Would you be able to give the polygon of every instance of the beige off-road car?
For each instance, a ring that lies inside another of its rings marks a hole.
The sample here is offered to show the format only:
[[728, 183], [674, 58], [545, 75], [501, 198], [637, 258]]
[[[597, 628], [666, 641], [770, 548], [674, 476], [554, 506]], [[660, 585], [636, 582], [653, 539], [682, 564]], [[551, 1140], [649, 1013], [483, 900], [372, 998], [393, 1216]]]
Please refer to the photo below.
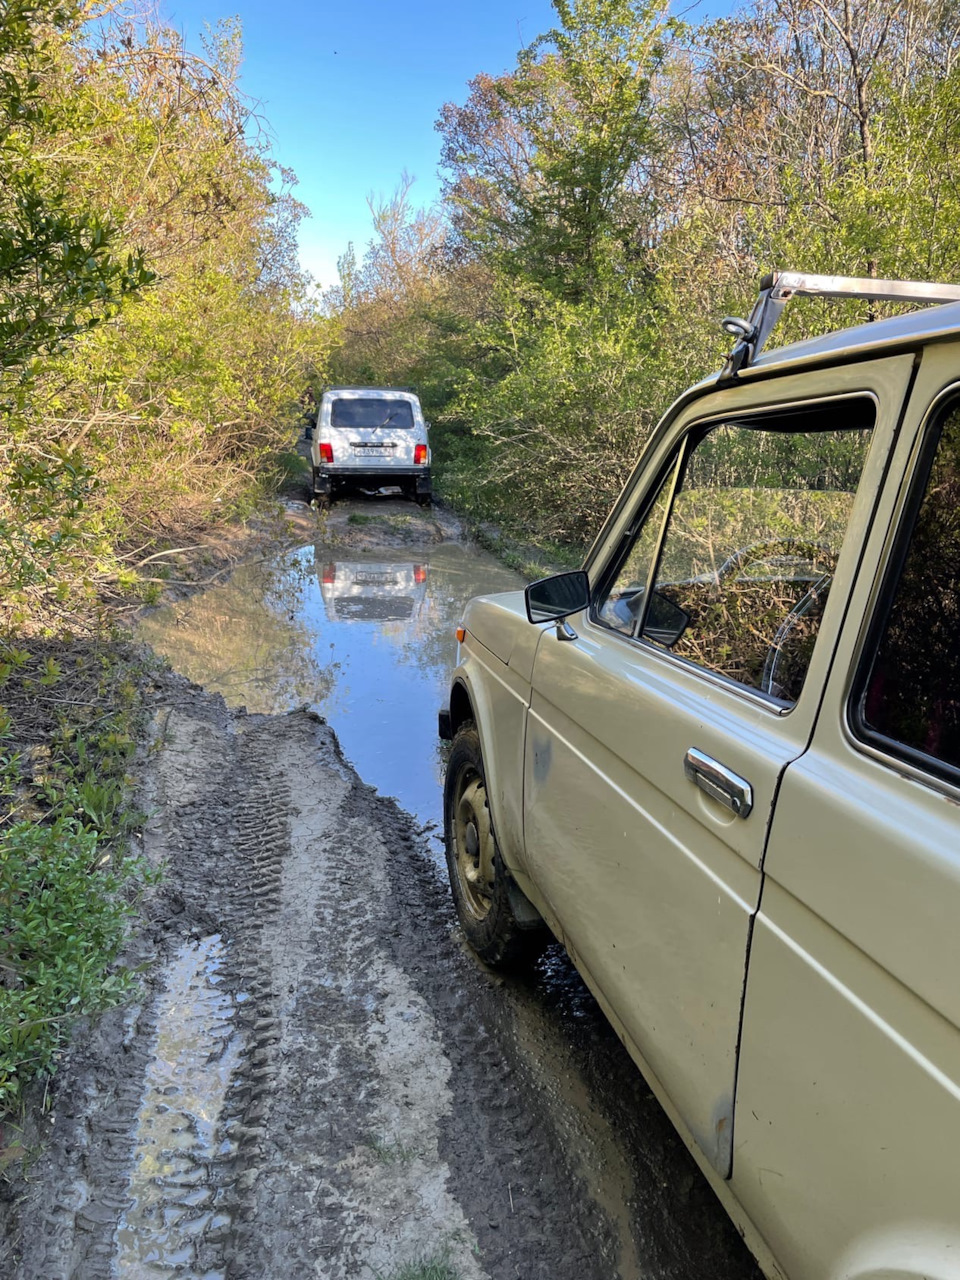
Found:
[[550, 930], [563, 943], [769, 1276], [804, 1280], [956, 1280], [960, 1277], [960, 305], [939, 305], [760, 355], [783, 303], [795, 293], [960, 302], [960, 287], [783, 274], [766, 279], [750, 320], [724, 322], [738, 341], [722, 373], [692, 388], [669, 410], [586, 559], [584, 570], [469, 603], [442, 734], [453, 739], [444, 789], [447, 861], [465, 936], [488, 964], [508, 964], [537, 947]]

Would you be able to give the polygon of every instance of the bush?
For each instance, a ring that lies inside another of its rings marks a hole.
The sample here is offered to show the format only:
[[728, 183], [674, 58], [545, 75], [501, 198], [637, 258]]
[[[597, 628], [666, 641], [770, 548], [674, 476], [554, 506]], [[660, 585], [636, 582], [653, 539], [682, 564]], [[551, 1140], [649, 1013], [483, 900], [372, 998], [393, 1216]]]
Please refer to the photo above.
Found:
[[124, 941], [126, 921], [132, 910], [130, 887], [144, 877], [144, 865], [137, 859], [112, 856], [103, 849], [99, 834], [75, 817], [60, 817], [48, 825], [18, 821], [0, 840], [0, 901], [4, 922], [0, 943], [0, 1110], [17, 1100], [24, 1083], [37, 1073], [50, 1070], [72, 1019], [114, 1005], [130, 992], [133, 980], [130, 971], [113, 967]]

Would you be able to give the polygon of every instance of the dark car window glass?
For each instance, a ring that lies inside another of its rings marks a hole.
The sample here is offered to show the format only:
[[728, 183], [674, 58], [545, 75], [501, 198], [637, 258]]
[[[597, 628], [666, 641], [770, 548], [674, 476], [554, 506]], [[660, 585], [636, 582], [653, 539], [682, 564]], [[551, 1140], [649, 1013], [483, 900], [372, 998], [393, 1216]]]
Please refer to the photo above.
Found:
[[668, 646], [679, 656], [788, 705], [799, 697], [868, 450], [874, 413], [872, 400], [839, 401], [750, 422], [722, 424], [710, 430], [691, 452], [673, 502], [658, 562], [653, 592], [674, 605], [683, 630], [664, 624], [664, 609], [651, 610], [642, 630], [645, 639]]
[[378, 398], [333, 399], [331, 407], [331, 426], [336, 428], [375, 429], [384, 427], [397, 428], [412, 428], [414, 424], [413, 410], [410, 402], [406, 400], [389, 400]]
[[954, 403], [940, 420], [937, 443], [916, 518], [861, 698], [861, 726], [871, 733], [950, 766], [960, 769], [960, 406]]
[[633, 540], [625, 559], [609, 588], [598, 601], [597, 619], [606, 625], [627, 635], [634, 635], [638, 623], [645, 590], [654, 560], [667, 509], [674, 467], [660, 488]]

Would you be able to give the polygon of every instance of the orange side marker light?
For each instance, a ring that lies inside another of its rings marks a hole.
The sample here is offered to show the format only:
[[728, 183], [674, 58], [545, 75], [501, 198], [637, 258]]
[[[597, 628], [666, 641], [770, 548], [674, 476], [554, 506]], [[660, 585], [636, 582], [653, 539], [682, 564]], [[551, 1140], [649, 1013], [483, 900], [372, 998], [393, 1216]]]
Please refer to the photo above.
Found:
[[465, 629], [462, 625], [457, 627], [455, 632], [458, 643], [463, 643], [466, 633]]

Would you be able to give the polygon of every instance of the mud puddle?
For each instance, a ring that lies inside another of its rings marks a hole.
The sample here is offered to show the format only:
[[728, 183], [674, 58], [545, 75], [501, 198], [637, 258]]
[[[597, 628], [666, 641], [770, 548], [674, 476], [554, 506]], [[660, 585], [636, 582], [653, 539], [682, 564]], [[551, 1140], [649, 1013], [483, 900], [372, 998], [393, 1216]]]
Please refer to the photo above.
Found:
[[[212, 1160], [231, 1151], [230, 1140], [217, 1134], [229, 1083], [241, 1063], [242, 1049], [234, 1022], [235, 998], [221, 989], [221, 969], [224, 957], [223, 941], [216, 935], [183, 944], [163, 973], [164, 988], [157, 1015], [157, 1035], [135, 1131], [136, 1157], [128, 1191], [133, 1201], [120, 1220], [117, 1235], [117, 1267], [121, 1276], [147, 1271], [158, 1280], [170, 1280], [195, 1263], [193, 1241], [211, 1228], [220, 1229], [230, 1224], [228, 1215], [216, 1212], [214, 1189], [208, 1184], [207, 1170]], [[217, 1273], [209, 1272], [205, 1280], [220, 1280]]]
[[[447, 694], [458, 647], [454, 633], [466, 602], [474, 595], [521, 588], [524, 580], [478, 548], [449, 542], [410, 549], [309, 546], [271, 561], [240, 566], [227, 581], [186, 600], [150, 611], [142, 622], [142, 634], [175, 668], [208, 690], [221, 693], [230, 706], [276, 715], [303, 705], [317, 711], [334, 729], [348, 762], [383, 795], [392, 796], [424, 825], [439, 822], [442, 762], [436, 715]], [[349, 526], [368, 537], [367, 525]]]

